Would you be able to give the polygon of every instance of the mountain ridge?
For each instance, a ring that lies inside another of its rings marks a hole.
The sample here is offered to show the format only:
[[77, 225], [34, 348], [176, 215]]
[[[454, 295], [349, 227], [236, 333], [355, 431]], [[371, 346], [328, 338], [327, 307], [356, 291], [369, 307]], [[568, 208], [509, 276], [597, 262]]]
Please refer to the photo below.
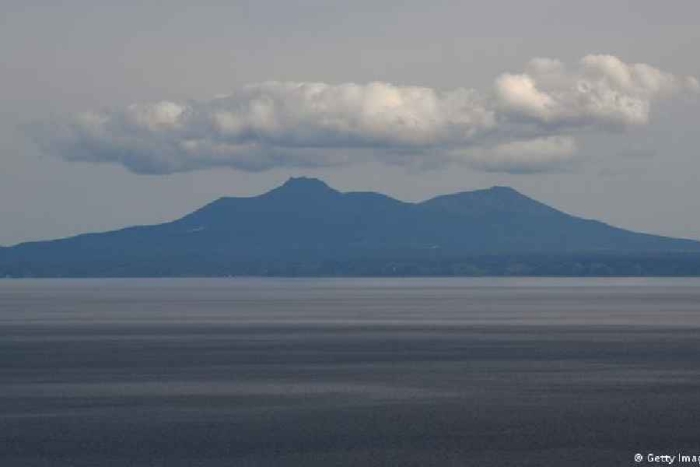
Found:
[[[431, 264], [431, 271], [452, 271], [458, 275], [550, 274], [561, 275], [578, 275], [582, 266], [588, 274], [613, 260], [617, 263], [635, 258], [640, 260], [624, 267], [624, 273], [658, 274], [658, 267], [648, 264], [650, 257], [664, 258], [665, 271], [675, 275], [681, 262], [695, 271], [684, 256], [700, 255], [700, 242], [634, 232], [568, 214], [504, 186], [437, 196], [417, 203], [404, 202], [376, 192], [340, 192], [317, 178], [291, 178], [281, 185], [261, 195], [248, 197], [221, 197], [178, 219], [160, 224], [136, 226], [100, 233], [89, 233], [61, 239], [25, 243], [0, 249], [0, 276], [25, 277], [81, 276], [258, 275], [382, 275], [396, 264], [410, 265], [411, 271], [425, 271], [426, 264]], [[620, 265], [605, 270], [616, 276]], [[568, 266], [552, 270], [557, 261]], [[358, 272], [358, 264], [371, 266]]]

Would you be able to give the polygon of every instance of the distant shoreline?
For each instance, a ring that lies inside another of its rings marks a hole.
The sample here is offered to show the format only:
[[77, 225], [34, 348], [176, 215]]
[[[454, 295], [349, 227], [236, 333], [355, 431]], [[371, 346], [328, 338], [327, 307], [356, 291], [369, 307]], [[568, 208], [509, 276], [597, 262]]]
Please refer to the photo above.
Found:
[[487, 255], [451, 259], [447, 258], [421, 259], [284, 261], [242, 261], [238, 262], [216, 261], [206, 258], [199, 261], [186, 260], [181, 263], [175, 257], [164, 263], [150, 262], [135, 262], [127, 264], [103, 263], [98, 262], [74, 263], [67, 267], [60, 264], [48, 265], [15, 263], [11, 269], [0, 263], [0, 278], [134, 278], [277, 277], [331, 278], [394, 277], [569, 277], [574, 278], [597, 277], [700, 277], [700, 253], [609, 254], [571, 254]]

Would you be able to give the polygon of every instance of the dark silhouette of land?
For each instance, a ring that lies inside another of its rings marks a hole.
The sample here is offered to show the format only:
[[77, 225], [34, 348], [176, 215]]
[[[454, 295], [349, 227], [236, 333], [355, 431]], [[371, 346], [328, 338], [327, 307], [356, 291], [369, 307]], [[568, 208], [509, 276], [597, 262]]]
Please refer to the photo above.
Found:
[[300, 276], [478, 276], [485, 275], [582, 276], [700, 276], [700, 242], [638, 233], [566, 214], [509, 188], [500, 187], [441, 196], [419, 203], [403, 202], [373, 191], [342, 193], [315, 179], [294, 177], [281, 186], [259, 196], [243, 198], [223, 197], [180, 219], [157, 225], [131, 227], [110, 232], [86, 234], [64, 239], [27, 243], [0, 249], [0, 277], [212, 276], [245, 275]]

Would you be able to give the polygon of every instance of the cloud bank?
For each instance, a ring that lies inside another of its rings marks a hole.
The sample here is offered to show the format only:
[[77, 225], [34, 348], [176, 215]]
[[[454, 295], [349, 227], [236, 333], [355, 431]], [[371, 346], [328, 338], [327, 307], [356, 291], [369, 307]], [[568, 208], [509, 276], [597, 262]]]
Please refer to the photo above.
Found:
[[560, 61], [541, 58], [532, 60], [522, 73], [504, 73], [496, 78], [492, 89], [484, 93], [463, 87], [445, 92], [425, 87], [401, 86], [380, 82], [365, 84], [337, 84], [272, 82], [253, 84], [208, 101], [138, 103], [121, 109], [84, 113], [56, 121], [43, 122], [32, 127], [32, 136], [44, 150], [68, 160], [119, 164], [136, 173], [164, 174], [225, 165], [247, 171], [260, 171], [278, 167], [308, 167], [346, 164], [364, 160], [378, 160], [393, 164], [435, 164], [460, 161], [482, 170], [520, 173], [552, 170], [573, 159], [577, 148], [575, 135], [583, 131], [620, 131], [649, 123], [652, 102], [683, 92], [698, 92], [700, 86], [694, 77], [678, 77], [645, 64], [627, 64], [610, 55], [589, 55], [580, 60], [576, 67], [570, 70]]

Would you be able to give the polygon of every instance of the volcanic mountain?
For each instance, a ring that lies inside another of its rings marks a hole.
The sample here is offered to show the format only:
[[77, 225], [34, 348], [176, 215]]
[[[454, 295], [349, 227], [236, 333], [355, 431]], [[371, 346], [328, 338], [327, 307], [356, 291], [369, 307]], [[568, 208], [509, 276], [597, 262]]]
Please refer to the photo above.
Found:
[[418, 203], [403, 202], [382, 194], [370, 192], [339, 192], [318, 179], [294, 178], [267, 193], [252, 197], [228, 197], [219, 199], [180, 219], [162, 224], [131, 227], [108, 232], [85, 234], [58, 240], [25, 243], [0, 249], [0, 276], [22, 277], [91, 276], [367, 275], [691, 275], [700, 274], [700, 242], [632, 232], [595, 221], [568, 215], [509, 188], [499, 187], [440, 196]]

